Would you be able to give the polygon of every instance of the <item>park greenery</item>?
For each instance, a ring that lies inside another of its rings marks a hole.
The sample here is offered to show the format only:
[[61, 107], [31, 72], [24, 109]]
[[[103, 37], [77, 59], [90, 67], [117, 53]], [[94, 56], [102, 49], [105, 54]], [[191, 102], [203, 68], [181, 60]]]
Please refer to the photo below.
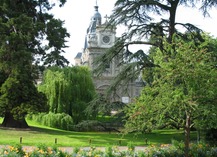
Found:
[[[120, 133], [114, 132], [82, 132], [68, 131], [54, 128], [39, 124], [34, 121], [27, 119], [27, 121], [31, 128], [25, 129], [21, 129], [18, 131], [17, 129], [3, 128], [0, 129], [1, 138], [0, 145], [10, 145], [21, 144], [24, 146], [36, 146], [42, 144], [47, 146], [51, 146], [55, 145], [59, 147], [87, 147], [91, 145], [96, 147], [105, 146], [116, 146], [114, 145], [122, 146], [126, 146], [130, 143], [135, 146], [145, 146], [165, 144], [171, 144], [171, 140], [182, 141], [184, 135], [182, 130], [169, 129], [167, 130], [155, 130], [151, 133], [145, 134], [130, 134], [124, 135]], [[196, 142], [196, 132], [192, 132], [192, 137]], [[20, 144], [20, 137], [22, 137], [22, 141]], [[54, 142], [57, 138], [56, 143]]]
[[[157, 128], [164, 128], [170, 126], [177, 129], [184, 128], [186, 137], [185, 138], [186, 151], [189, 152], [190, 132], [193, 127], [199, 131], [202, 130], [216, 128], [217, 122], [215, 118], [217, 114], [216, 97], [217, 99], [217, 91], [214, 87], [217, 85], [216, 52], [206, 50], [207, 45], [204, 43], [200, 45], [190, 41], [186, 42], [178, 39], [174, 37], [175, 42], [167, 45], [165, 44], [171, 53], [170, 55], [165, 55], [157, 51], [153, 54], [153, 59], [157, 67], [144, 69], [144, 72], [151, 71], [152, 75], [149, 73], [144, 74], [152, 77], [152, 81], [143, 90], [140, 97], [131, 106], [130, 104], [126, 112], [128, 117], [126, 123], [126, 129], [143, 131], [144, 132]], [[171, 51], [174, 45], [176, 51]]]
[[[17, 0], [13, 1], [9, 0], [1, 0], [0, 3], [0, 79], [0, 108], [1, 112], [0, 115], [4, 117], [3, 126], [8, 127], [21, 127], [26, 128], [28, 125], [25, 120], [25, 116], [29, 113], [38, 112], [43, 112], [48, 111], [45, 95], [38, 91], [35, 85], [35, 81], [40, 71], [46, 67], [44, 66], [51, 66], [55, 65], [63, 67], [69, 63], [62, 55], [66, 46], [66, 39], [69, 35], [63, 26], [64, 22], [59, 19], [55, 19], [48, 11], [55, 5], [53, 3], [47, 0], [33, 1], [21, 1]], [[65, 0], [60, 0], [59, 4], [62, 6], [65, 2]]]
[[94, 98], [95, 94], [95, 90], [90, 71], [87, 67], [72, 67], [62, 68], [54, 67], [47, 70], [46, 70], [43, 76], [43, 80], [41, 84], [38, 86], [38, 90], [46, 95], [46, 96], [48, 100], [47, 102], [49, 106], [49, 112], [55, 113], [64, 113], [72, 117], [74, 124], [77, 124], [83, 120], [87, 119], [87, 117], [84, 111], [86, 108], [89, 102]]
[[[201, 145], [191, 146], [190, 141], [191, 130], [197, 130], [198, 134], [202, 131], [209, 133], [212, 138], [216, 140], [217, 121], [215, 117], [217, 116], [217, 39], [190, 23], [176, 23], [176, 12], [179, 6], [198, 8], [204, 16], [209, 15], [209, 9], [217, 6], [217, 0], [203, 0], [199, 3], [195, 0], [151, 0], [147, 1], [139, 0], [130, 1], [117, 0], [108, 25], [112, 26], [125, 25], [128, 29], [116, 41], [114, 46], [96, 60], [95, 76], [101, 74], [105, 69], [105, 63], [109, 63], [117, 56], [120, 60], [121, 73], [114, 79], [114, 83], [108, 89], [108, 94], [120, 87], [141, 76], [146, 85], [143, 89], [140, 96], [134, 99], [131, 104], [124, 104], [120, 102], [110, 102], [107, 95], [97, 95], [95, 90], [90, 71], [87, 67], [69, 67], [68, 62], [62, 55], [66, 47], [66, 39], [69, 35], [63, 26], [64, 22], [53, 17], [49, 12], [55, 4], [50, 0], [30, 1], [17, 1], [1, 0], [0, 5], [0, 110], [0, 117], [4, 117], [2, 127], [29, 128], [25, 116], [32, 120], [40, 122], [44, 125], [69, 130], [76, 130], [76, 128], [87, 128], [91, 125], [99, 125], [104, 127], [106, 131], [114, 131], [97, 122], [102, 117], [107, 116], [109, 120], [121, 120], [125, 133], [135, 133], [142, 136], [155, 131], [157, 129], [174, 128], [185, 131], [184, 146], [170, 151], [187, 157], [195, 153], [204, 152], [206, 157], [208, 152], [212, 152], [211, 147]], [[132, 53], [129, 48], [132, 45], [150, 46], [148, 53], [141, 50]], [[22, 153], [20, 149], [11, 148], [4, 149], [3, 153], [17, 153], [12, 150], [18, 150]], [[60, 6], [65, 4], [66, 0], [61, 0], [54, 2]], [[119, 111], [115, 118], [110, 115], [112, 110]], [[37, 86], [36, 81], [42, 74], [42, 83]], [[49, 153], [47, 148], [44, 152]], [[163, 152], [168, 154], [167, 149]], [[129, 156], [130, 151], [126, 152]], [[193, 149], [197, 147], [202, 149]], [[154, 150], [158, 152], [163, 150]]]
[[[127, 115], [126, 123], [125, 127], [127, 132], [137, 131], [148, 132], [157, 127], [163, 128], [168, 126], [180, 129], [181, 128], [185, 130], [185, 157], [189, 157], [190, 130], [193, 128], [198, 130], [212, 129], [216, 130], [217, 126], [216, 121], [216, 104], [217, 92], [215, 87], [217, 82], [216, 77], [217, 74], [216, 63], [216, 40], [205, 33], [199, 28], [190, 23], [180, 23], [176, 22], [176, 12], [179, 6], [193, 7], [199, 7], [202, 13], [206, 16], [209, 9], [216, 6], [216, 1], [210, 0], [205, 0], [200, 3], [193, 0], [176, 0], [154, 1], [156, 0], [144, 1], [139, 0], [133, 1], [116, 0], [115, 7], [109, 23], [111, 25], [125, 25], [128, 29], [117, 41], [113, 47], [97, 59], [95, 63], [100, 66], [97, 67], [94, 73], [99, 74], [105, 70], [103, 64], [110, 61], [117, 56], [122, 59], [122, 70], [116, 78], [115, 82], [110, 88], [111, 91], [137, 78], [142, 75], [144, 81], [147, 83], [142, 92], [140, 97], [133, 102], [125, 111]], [[141, 50], [132, 53], [129, 48], [132, 45], [138, 45], [149, 46], [150, 49], [148, 53]]]
[[[29, 148], [32, 150], [25, 149], [23, 150], [21, 145], [8, 146], [4, 148], [0, 154], [0, 155], [5, 156], [14, 156], [23, 157], [21, 156], [30, 157], [44, 157], [42, 156], [50, 157], [54, 157], [52, 156], [58, 157], [75, 156], [90, 157], [94, 156], [95, 157], [124, 157], [128, 156], [130, 157], [134, 156], [139, 157], [154, 157], [159, 156], [174, 157], [183, 157], [184, 155], [183, 147], [182, 143], [178, 143], [173, 146], [166, 145], [162, 145], [159, 147], [154, 146], [148, 147], [144, 150], [136, 150], [134, 146], [130, 145], [124, 150], [120, 150], [119, 147], [115, 146], [111, 147], [106, 147], [105, 150], [99, 149], [95, 147], [91, 147], [87, 149], [77, 147], [75, 148], [70, 152], [66, 150], [56, 147], [57, 146], [52, 147], [48, 147], [43, 145], [38, 145], [40, 146]], [[217, 155], [216, 152], [216, 148], [210, 148], [209, 146], [202, 144], [192, 144], [191, 147], [189, 155], [196, 157], [196, 156], [203, 157], [214, 157]]]
[[[133, 156], [134, 154], [137, 156], [159, 156], [161, 155], [174, 157], [175, 156], [183, 156], [184, 152], [184, 144], [182, 141], [184, 135], [181, 130], [156, 130], [151, 133], [143, 134], [130, 134], [124, 135], [115, 133], [103, 132], [78, 132], [66, 131], [58, 129], [52, 128], [38, 124], [33, 121], [27, 120], [29, 125], [31, 126], [31, 129], [20, 129], [19, 131], [14, 129], [6, 128], [0, 130], [1, 138], [0, 144], [3, 144], [4, 146], [1, 145], [0, 154], [2, 156], [63, 156], [63, 157], [72, 155], [77, 156], [81, 155], [84, 156], [97, 156], [127, 156], [125, 155]], [[190, 155], [195, 156], [215, 157], [216, 153], [216, 148], [211, 146], [204, 143], [198, 142], [200, 143], [191, 143], [190, 148]], [[196, 140], [196, 132], [191, 134], [194, 140]], [[141, 148], [140, 146], [146, 146]], [[1, 117], [0, 121], [2, 121]]]

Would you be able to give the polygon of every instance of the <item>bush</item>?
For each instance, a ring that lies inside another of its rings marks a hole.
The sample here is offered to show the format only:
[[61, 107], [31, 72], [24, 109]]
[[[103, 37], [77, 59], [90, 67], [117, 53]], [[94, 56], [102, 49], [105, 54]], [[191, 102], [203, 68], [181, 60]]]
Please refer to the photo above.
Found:
[[83, 121], [78, 124], [74, 126], [74, 130], [77, 131], [104, 131], [104, 129], [99, 121], [93, 120], [87, 120]]
[[73, 128], [73, 121], [72, 117], [67, 114], [63, 113], [59, 113], [55, 114], [50, 112], [51, 113], [45, 114], [47, 113], [42, 113], [33, 115], [29, 115], [27, 118], [36, 122], [43, 125], [55, 128], [66, 130], [72, 130]]
[[23, 150], [21, 145], [16, 145], [12, 146], [8, 146], [7, 148], [3, 148], [2, 150], [2, 154], [0, 151], [0, 156], [3, 157], [1, 156], [5, 157], [8, 156], [6, 157], [11, 157], [16, 156], [20, 157], [25, 155], [25, 152]]
[[43, 117], [47, 114], [45, 113], [41, 113], [39, 114], [28, 114], [26, 118], [28, 119], [36, 122], [42, 124]]
[[207, 130], [205, 136], [206, 142], [212, 145], [217, 145], [217, 129], [212, 128], [212, 129]]
[[[69, 152], [61, 150], [60, 148], [54, 147], [48, 147], [44, 145], [41, 145], [37, 147], [32, 147], [32, 151], [27, 150], [23, 151], [21, 146], [19, 145], [17, 146], [7, 146], [1, 150], [0, 151], [0, 156], [3, 157], [21, 157], [25, 156], [32, 157], [64, 157], [68, 156], [79, 157], [93, 157], [91, 156], [98, 157], [134, 157], [132, 156], [139, 157], [183, 157], [184, 155], [184, 151], [172, 145], [161, 145], [160, 147], [156, 147], [153, 145], [143, 150], [145, 151], [136, 151], [132, 145], [127, 149], [129, 150], [122, 151], [118, 149], [120, 148], [116, 146], [114, 147], [109, 147], [104, 150], [99, 150], [94, 147], [89, 147], [88, 149], [76, 148], [73, 149], [73, 152]], [[216, 157], [217, 155], [217, 148], [215, 147], [211, 147], [207, 145], [203, 144], [191, 144], [190, 152], [189, 156], [198, 157]]]

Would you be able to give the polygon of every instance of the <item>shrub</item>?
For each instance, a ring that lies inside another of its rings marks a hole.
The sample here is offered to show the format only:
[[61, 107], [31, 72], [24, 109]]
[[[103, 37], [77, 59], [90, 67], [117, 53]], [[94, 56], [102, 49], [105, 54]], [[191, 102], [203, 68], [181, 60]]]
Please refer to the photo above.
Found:
[[32, 120], [38, 123], [42, 123], [43, 117], [47, 114], [45, 113], [41, 113], [37, 114], [28, 114], [26, 118], [30, 120]]
[[213, 145], [217, 145], [217, 129], [213, 128], [208, 130], [207, 129], [205, 136], [206, 141], [210, 144]]
[[93, 120], [86, 120], [84, 121], [83, 121], [74, 126], [74, 130], [77, 131], [104, 131], [104, 129], [99, 121]]
[[9, 146], [5, 148], [2, 149], [2, 154], [0, 151], [0, 156], [7, 157], [15, 157], [16, 156], [21, 157], [25, 155], [25, 152], [23, 150], [21, 145], [15, 145], [13, 146]]
[[[90, 147], [89, 149], [74, 148], [72, 152], [68, 153], [70, 152], [63, 151], [56, 147], [48, 147], [44, 145], [40, 145], [37, 147], [33, 147], [35, 148], [31, 151], [23, 151], [21, 145], [16, 145], [18, 146], [8, 146], [4, 148], [0, 152], [0, 156], [3, 157], [21, 157], [25, 156], [32, 157], [64, 157], [68, 156], [79, 157], [93, 157], [91, 156], [98, 157], [134, 157], [132, 156], [139, 157], [183, 157], [185, 152], [181, 150], [175, 146], [169, 145], [161, 145], [160, 147], [156, 147], [153, 145], [143, 150], [145, 151], [137, 151], [133, 149], [129, 149], [125, 151], [120, 151], [118, 146], [113, 147], [109, 147], [104, 150], [106, 151], [99, 150], [94, 147]], [[201, 144], [191, 144], [190, 152], [189, 156], [198, 157], [216, 157], [217, 155], [217, 147], [210, 147], [209, 145]], [[129, 147], [133, 147], [132, 145]]]
[[73, 120], [71, 116], [67, 114], [63, 113], [59, 113], [55, 114], [50, 112], [50, 113], [47, 114], [43, 113], [33, 115], [26, 117], [29, 118], [31, 120], [38, 122], [40, 124], [51, 127], [65, 130], [72, 130], [73, 126]]

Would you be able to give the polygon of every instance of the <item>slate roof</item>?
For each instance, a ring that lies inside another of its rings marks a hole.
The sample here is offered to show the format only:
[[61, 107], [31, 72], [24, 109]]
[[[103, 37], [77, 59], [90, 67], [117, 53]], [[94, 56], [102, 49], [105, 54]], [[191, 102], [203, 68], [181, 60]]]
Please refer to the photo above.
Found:
[[80, 59], [82, 55], [82, 53], [80, 52], [78, 52], [75, 58], [76, 59]]

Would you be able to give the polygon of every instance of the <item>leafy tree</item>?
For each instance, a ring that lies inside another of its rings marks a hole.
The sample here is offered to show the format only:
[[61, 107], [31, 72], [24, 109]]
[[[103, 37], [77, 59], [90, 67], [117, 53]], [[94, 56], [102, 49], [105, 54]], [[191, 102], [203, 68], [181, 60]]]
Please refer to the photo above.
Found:
[[84, 110], [85, 110], [88, 104], [93, 98], [95, 94], [95, 88], [92, 80], [91, 75], [87, 67], [70, 67], [64, 68], [52, 67], [45, 71], [45, 75], [44, 73], [42, 84], [39, 87], [39, 91], [43, 92], [47, 97], [48, 99], [49, 111], [55, 113], [65, 113], [71, 116], [72, 116], [74, 123], [76, 124], [82, 120], [85, 119], [85, 114]]
[[96, 118], [97, 114], [98, 116], [99, 114], [104, 116], [111, 115], [111, 111], [119, 111], [123, 109], [125, 105], [123, 102], [118, 101], [112, 102], [108, 100], [104, 94], [97, 94], [97, 97], [96, 95], [92, 101], [91, 101], [89, 106], [87, 107], [86, 111], [88, 115], [92, 116], [92, 118]]
[[[85, 110], [85, 112], [89, 117], [89, 119], [94, 120], [96, 120], [99, 116], [103, 118], [107, 117], [107, 116], [111, 117], [105, 122], [107, 123], [111, 123], [111, 125], [108, 127], [112, 127], [112, 122], [113, 123], [116, 123], [116, 125], [123, 126], [123, 119], [125, 119], [125, 115], [123, 111], [124, 107], [127, 105], [122, 102], [118, 101], [113, 102], [109, 101], [109, 99], [103, 94], [97, 94], [94, 98], [89, 104]], [[101, 123], [102, 125], [100, 126], [103, 126], [103, 123], [105, 121], [101, 121], [102, 123]], [[115, 111], [114, 115], [113, 113], [112, 115], [112, 111]], [[107, 124], [106, 124], [107, 126], [109, 125]], [[100, 119], [98, 120], [100, 121]]]
[[[127, 110], [128, 118], [126, 125], [126, 127], [132, 131], [138, 130], [143, 131], [149, 131], [157, 127], [164, 125], [172, 125], [180, 128], [184, 128], [186, 137], [185, 140], [186, 156], [188, 156], [189, 143], [190, 137], [190, 130], [193, 126], [197, 128], [202, 126], [206, 128], [216, 128], [217, 122], [215, 118], [217, 114], [217, 104], [216, 106], [217, 98], [217, 91], [215, 87], [217, 83], [216, 79], [217, 75], [216, 63], [216, 51], [208, 51], [209, 43], [205, 42], [198, 45], [191, 41], [188, 42], [175, 38], [173, 44], [167, 44], [165, 41], [165, 46], [167, 47], [168, 51], [173, 52], [170, 56], [166, 56], [161, 53], [159, 49], [153, 57], [156, 63], [159, 67], [154, 68], [153, 80], [150, 86], [145, 87], [140, 98], [131, 106], [130, 104]], [[174, 44], [177, 51], [172, 51]], [[167, 60], [165, 63], [165, 57]]]
[[207, 14], [209, 15], [208, 10], [214, 6], [215, 8], [217, 5], [217, 1], [215, 0], [202, 0], [202, 3], [201, 8], [203, 12], [204, 15], [208, 15]]
[[[2, 126], [11, 127], [28, 127], [24, 119], [26, 114], [32, 112], [45, 111], [47, 107], [46, 106], [45, 97], [42, 93], [38, 92], [36, 86], [35, 88], [34, 80], [37, 75], [39, 63], [49, 66], [54, 64], [60, 66], [64, 66], [69, 62], [60, 54], [65, 51], [61, 49], [66, 47], [65, 42], [65, 38], [70, 36], [69, 35], [64, 27], [63, 29], [63, 21], [53, 18], [53, 16], [47, 12], [55, 5], [46, 0], [39, 0], [35, 1], [23, 0], [1, 0], [0, 3], [0, 72], [0, 100], [1, 116], [5, 117]], [[64, 4], [66, 0], [61, 0], [60, 5]]]
[[[140, 74], [143, 69], [150, 67], [157, 66], [149, 56], [143, 50], [139, 50], [135, 52], [131, 52], [129, 49], [130, 46], [135, 45], [150, 46], [159, 48], [161, 53], [168, 54], [171, 53], [165, 50], [164, 44], [164, 40], [166, 37], [167, 42], [172, 43], [172, 38], [174, 33], [178, 34], [183, 37], [183, 39], [187, 38], [186, 34], [192, 33], [193, 37], [192, 40], [198, 41], [202, 41], [203, 39], [201, 35], [202, 30], [198, 28], [190, 23], [180, 23], [176, 22], [177, 7], [182, 6], [191, 7], [193, 8], [201, 4], [200, 8], [204, 14], [207, 14], [209, 9], [216, 6], [216, 1], [212, 0], [203, 0], [202, 3], [198, 3], [198, 1], [194, 0], [161, 0], [163, 1], [155, 0], [151, 0], [147, 1], [141, 0], [130, 0], [126, 1], [122, 0], [117, 0], [115, 4], [114, 10], [110, 18], [109, 25], [115, 26], [122, 25], [126, 26], [127, 30], [124, 32], [120, 38], [118, 38], [114, 46], [104, 54], [99, 57], [94, 64], [98, 65], [94, 72], [98, 75], [105, 70], [104, 63], [111, 61], [116, 57], [123, 62], [120, 62], [120, 66], [124, 66], [119, 74], [116, 78], [115, 83], [111, 86], [111, 90], [115, 89], [118, 85], [125, 84], [131, 80], [137, 78]], [[178, 30], [181, 26], [185, 32], [183, 33]]]
[[[203, 37], [201, 36], [202, 30], [189, 23], [176, 23], [176, 12], [178, 7], [182, 5], [187, 6], [194, 7], [198, 4], [200, 5], [205, 16], [208, 12], [209, 8], [216, 6], [216, 2], [212, 0], [205, 0], [199, 4], [199, 1], [191, 0], [150, 0], [146, 1], [140, 0], [130, 0], [126, 1], [122, 0], [116, 0], [114, 11], [111, 16], [110, 25], [123, 25], [128, 28], [117, 41], [113, 47], [104, 54], [99, 57], [95, 63], [100, 66], [94, 71], [99, 74], [105, 70], [103, 67], [103, 63], [107, 62], [118, 56], [123, 61], [119, 64], [124, 67], [120, 70], [122, 70], [116, 78], [115, 83], [110, 88], [111, 91], [120, 85], [125, 84], [131, 80], [137, 78], [143, 71], [146, 75], [147, 83], [153, 87], [152, 81], [156, 82], [156, 79], [162, 75], [161, 73], [154, 71], [157, 67], [161, 70], [161, 65], [150, 55], [146, 54], [142, 49], [132, 53], [128, 48], [132, 45], [140, 45], [144, 46], [147, 45], [152, 46], [150, 52], [152, 52], [154, 56], [157, 48], [158, 55], [163, 57], [161, 59], [164, 64], [170, 64], [171, 58], [176, 59], [181, 51], [176, 51], [177, 41], [173, 41], [174, 34], [178, 34], [185, 41], [187, 40], [194, 41], [194, 45], [204, 41]], [[136, 126], [141, 127], [154, 126], [151, 124], [157, 121], [152, 116], [159, 117], [152, 114], [158, 114], [157, 110], [161, 110], [160, 106], [155, 107], [156, 111], [150, 110], [148, 107], [146, 112], [150, 112], [151, 117], [149, 117], [151, 123], [143, 123], [143, 121], [134, 121]], [[152, 97], [148, 95], [147, 99], [154, 102], [153, 97], [158, 94], [157, 90], [153, 92], [151, 87]], [[167, 92], [166, 88], [171, 86], [177, 89], [166, 81], [161, 83], [165, 90]], [[135, 110], [131, 110], [132, 116], [142, 112]], [[183, 33], [178, 30], [178, 26], [181, 26], [185, 32]], [[159, 99], [159, 101], [168, 101], [171, 95], [167, 94], [168, 98], [165, 100]], [[182, 125], [183, 120], [178, 122], [178, 124]], [[175, 119], [178, 115], [170, 116]], [[188, 147], [188, 142], [186, 142], [186, 151]], [[177, 124], [176, 120], [172, 123]], [[147, 74], [152, 74], [149, 77]], [[190, 134], [187, 131], [187, 136]], [[175, 92], [169, 91], [173, 94]], [[183, 115], [181, 112], [177, 112]], [[140, 117], [144, 119], [144, 116]]]

